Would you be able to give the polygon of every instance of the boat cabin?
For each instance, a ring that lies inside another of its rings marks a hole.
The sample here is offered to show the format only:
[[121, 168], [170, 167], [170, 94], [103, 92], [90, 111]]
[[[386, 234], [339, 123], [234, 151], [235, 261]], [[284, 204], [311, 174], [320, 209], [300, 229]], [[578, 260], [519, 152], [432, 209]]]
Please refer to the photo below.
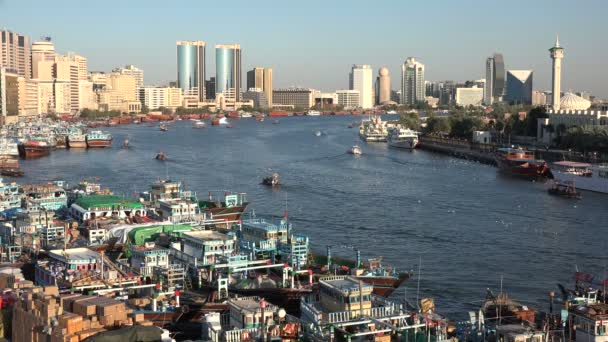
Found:
[[499, 154], [501, 154], [504, 158], [508, 159], [517, 160], [535, 160], [535, 155], [526, 150], [520, 147], [517, 148], [502, 148], [498, 149]]
[[263, 321], [265, 326], [275, 325], [274, 318], [280, 309], [275, 305], [266, 302], [263, 298], [257, 297], [243, 297], [241, 298], [234, 298], [227, 301], [230, 308], [230, 327], [237, 329], [243, 329], [260, 328]]
[[281, 243], [287, 243], [288, 235], [292, 228], [292, 225], [283, 220], [277, 225], [266, 221], [265, 219], [253, 218], [242, 220], [242, 239], [253, 242], [270, 241], [270, 240]]
[[569, 161], [560, 161], [553, 163], [553, 169], [558, 172], [570, 174], [578, 176], [589, 177], [593, 176], [593, 172], [591, 169], [592, 164], [586, 163], [577, 162]]
[[143, 246], [136, 247], [132, 245], [131, 250], [131, 258], [130, 262], [131, 268], [135, 270], [139, 274], [145, 276], [151, 276], [155, 267], [168, 268], [169, 266], [169, 250], [165, 248], [155, 246], [155, 243], [147, 243]]
[[198, 207], [197, 203], [189, 200], [181, 199], [175, 199], [171, 200], [162, 200], [158, 201], [158, 213], [162, 220], [167, 220], [173, 222], [186, 222], [193, 221], [198, 213]]
[[20, 188], [23, 195], [23, 207], [27, 210], [56, 210], [67, 206], [67, 195], [64, 189], [58, 186], [52, 184], [38, 185], [33, 185], [24, 185]]
[[202, 266], [213, 265], [221, 261], [221, 259], [233, 255], [235, 248], [235, 240], [224, 234], [215, 231], [207, 230], [202, 231], [192, 231], [183, 233], [178, 253], [173, 253], [178, 256], [178, 259], [184, 259], [191, 264], [194, 264]]
[[603, 303], [593, 304], [594, 305], [577, 306], [570, 310], [571, 317], [576, 328], [574, 337], [576, 342], [604, 342], [608, 341], [608, 304]]

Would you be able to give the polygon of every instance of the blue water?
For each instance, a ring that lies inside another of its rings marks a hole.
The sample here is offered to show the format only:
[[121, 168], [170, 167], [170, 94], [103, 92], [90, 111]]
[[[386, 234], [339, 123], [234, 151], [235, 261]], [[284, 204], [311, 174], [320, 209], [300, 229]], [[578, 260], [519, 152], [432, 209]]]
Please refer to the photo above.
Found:
[[[109, 129], [114, 136], [114, 148], [82, 151], [57, 150], [48, 158], [21, 162], [26, 172], [25, 183], [63, 178], [72, 183], [97, 177], [117, 193], [130, 198], [136, 192], [147, 190], [154, 180], [167, 177], [183, 182], [203, 198], [209, 190], [227, 189], [246, 193], [257, 215], [281, 215], [286, 207], [297, 231], [309, 235], [317, 251], [324, 252], [327, 245], [333, 246], [333, 254], [354, 258], [356, 248], [361, 249], [363, 257], [385, 256], [385, 260], [401, 269], [418, 271], [421, 259], [420, 297], [434, 296], [438, 311], [459, 318], [479, 305], [488, 287], [498, 291], [502, 276], [504, 289], [513, 297], [542, 309], [547, 308], [548, 291], [556, 290], [556, 282], [571, 284], [575, 268], [597, 272], [604, 278], [607, 261], [608, 196], [588, 192], [580, 202], [547, 195], [545, 184], [500, 176], [494, 167], [418, 150], [411, 152], [389, 148], [384, 144], [366, 144], [358, 140], [357, 130], [346, 127], [358, 117], [281, 118], [279, 125], [250, 119], [232, 120], [232, 129], [217, 126], [194, 130], [190, 121], [176, 122], [165, 132], [145, 124], [122, 126]], [[278, 172], [284, 185], [277, 190], [261, 186], [259, 181], [272, 172]], [[416, 299], [417, 281], [412, 279], [393, 295]], [[364, 154], [357, 158], [344, 152], [355, 144], [360, 144]], [[160, 162], [153, 159], [160, 149], [168, 155], [169, 161]], [[122, 150], [121, 144], [127, 136], [133, 148]], [[317, 138], [316, 130], [325, 133]]]

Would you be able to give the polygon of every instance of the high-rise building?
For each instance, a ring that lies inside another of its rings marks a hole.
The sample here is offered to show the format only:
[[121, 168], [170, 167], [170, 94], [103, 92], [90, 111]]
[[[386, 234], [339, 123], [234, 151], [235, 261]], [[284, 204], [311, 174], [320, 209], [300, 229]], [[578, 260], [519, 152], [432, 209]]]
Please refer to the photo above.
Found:
[[61, 113], [66, 113], [64, 108], [69, 108], [68, 112], [76, 112], [80, 109], [79, 100], [80, 99], [79, 92], [79, 64], [68, 56], [56, 56], [54, 67], [54, 79], [61, 82], [65, 82], [68, 84], [69, 100], [69, 104], [61, 107], [62, 108]]
[[533, 70], [507, 70], [505, 100], [511, 104], [524, 104], [528, 105], [532, 104], [533, 78]]
[[360, 95], [359, 99], [360, 101], [358, 107], [365, 109], [373, 108], [374, 104], [373, 74], [372, 69], [370, 65], [362, 65], [356, 64], [352, 66], [351, 71], [349, 75], [349, 90], [358, 90]]
[[139, 89], [140, 93], [140, 97], [142, 100], [142, 105], [144, 105], [150, 109], [155, 110], [161, 107], [172, 108], [176, 108], [181, 106], [182, 102], [182, 88], [166, 87], [144, 87]]
[[425, 92], [425, 79], [424, 81], [425, 66], [413, 57], [408, 57], [402, 66], [402, 81], [401, 88], [402, 92], [401, 99], [402, 104], [414, 105], [420, 102], [424, 102]]
[[390, 79], [389, 69], [385, 67], [381, 67], [378, 72], [377, 81], [377, 95], [378, 101], [376, 103], [380, 105], [390, 101], [391, 86]]
[[267, 68], [255, 67], [255, 68], [247, 72], [247, 89], [248, 91], [253, 88], [261, 89], [266, 95], [267, 102], [269, 107], [272, 107], [273, 76], [273, 72], [271, 68]]
[[205, 81], [205, 90], [206, 94], [205, 95], [207, 100], [214, 100], [215, 98], [215, 90], [216, 78], [214, 77], [210, 77], [210, 79]]
[[52, 70], [56, 55], [54, 47], [50, 37], [45, 37], [40, 41], [33, 42], [31, 48], [31, 58], [32, 78], [48, 80], [52, 77]]
[[204, 101], [206, 92], [205, 91], [206, 69], [206, 43], [203, 41], [177, 41], [177, 74], [178, 86], [185, 93], [195, 89], [199, 97], [199, 101]]
[[490, 105], [496, 102], [500, 102], [504, 93], [505, 83], [505, 77], [504, 60], [502, 54], [496, 53], [491, 57], [488, 57], [486, 61], [486, 86], [484, 94], [484, 105]]
[[552, 65], [552, 107], [555, 112], [560, 110], [561, 84], [561, 62], [564, 57], [564, 49], [560, 46], [559, 42], [559, 38], [557, 36], [555, 44], [550, 50], [549, 48], [551, 58], [553, 62]]
[[460, 87], [456, 88], [456, 95], [455, 100], [457, 105], [465, 107], [470, 106], [479, 106], [482, 104], [483, 100], [484, 89], [475, 86], [468, 88], [464, 88]]
[[138, 68], [133, 65], [127, 65], [124, 67], [115, 68], [113, 71], [121, 74], [131, 76], [135, 79], [136, 87], [136, 96], [138, 101], [143, 101], [140, 97], [140, 93], [139, 89], [144, 88], [144, 71]]
[[338, 105], [344, 106], [344, 109], [353, 109], [359, 107], [359, 103], [361, 102], [359, 90], [337, 90], [336, 93]]
[[287, 88], [285, 89], [279, 89], [273, 90], [273, 98], [274, 104], [278, 104], [283, 105], [292, 106], [297, 109], [306, 110], [310, 109], [314, 104], [314, 92], [312, 89], [304, 88]]
[[242, 80], [241, 57], [241, 50], [240, 45], [236, 44], [231, 45], [216, 45], [216, 95], [222, 92], [224, 98], [238, 102], [241, 100]]
[[248, 88], [248, 91], [244, 92], [242, 95], [244, 101], [253, 101], [253, 106], [257, 108], [270, 108], [266, 94], [262, 89], [258, 88], [255, 88], [251, 87], [253, 88]]
[[31, 78], [31, 57], [29, 37], [4, 29], [0, 31], [0, 67], [4, 67], [8, 73], [14, 72], [19, 76], [27, 78]]
[[99, 91], [99, 102], [101, 110], [117, 111], [129, 113], [138, 113], [141, 109], [141, 102], [138, 100], [139, 96], [137, 93], [137, 80], [134, 75], [122, 74], [119, 72], [112, 72], [107, 77], [106, 87], [101, 91]]

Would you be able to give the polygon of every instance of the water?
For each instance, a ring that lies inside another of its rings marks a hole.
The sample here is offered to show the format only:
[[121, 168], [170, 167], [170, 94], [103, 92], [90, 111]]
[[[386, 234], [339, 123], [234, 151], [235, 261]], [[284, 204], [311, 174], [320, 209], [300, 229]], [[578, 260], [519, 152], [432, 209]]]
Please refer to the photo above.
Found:
[[[21, 162], [26, 172], [25, 183], [62, 178], [72, 183], [95, 177], [118, 193], [131, 198], [135, 192], [147, 190], [154, 180], [167, 177], [183, 182], [203, 198], [209, 190], [228, 189], [247, 193], [257, 215], [282, 215], [286, 205], [296, 230], [309, 235], [317, 251], [324, 252], [327, 245], [333, 245], [332, 254], [355, 258], [355, 249], [361, 249], [363, 257], [384, 256], [386, 260], [401, 269], [417, 271], [421, 259], [420, 296], [433, 296], [439, 310], [452, 317], [463, 318], [467, 311], [476, 308], [485, 295], [485, 287], [499, 292], [501, 275], [504, 280], [504, 288], [513, 297], [542, 309], [548, 308], [548, 291], [557, 290], [555, 283], [571, 284], [575, 268], [598, 272], [604, 278], [607, 261], [608, 196], [586, 192], [582, 201], [567, 200], [547, 195], [545, 184], [503, 177], [493, 167], [418, 150], [412, 152], [388, 148], [386, 144], [366, 144], [358, 140], [357, 129], [346, 128], [356, 117], [281, 118], [279, 125], [249, 119], [232, 121], [233, 128], [215, 127], [194, 130], [190, 121], [176, 122], [166, 133], [145, 124], [124, 126], [110, 129], [115, 138], [113, 149], [78, 151], [60, 149], [47, 158]], [[284, 185], [277, 190], [260, 185], [261, 178], [278, 171]], [[393, 295], [416, 300], [416, 281], [410, 281]], [[363, 155], [357, 158], [344, 152], [356, 143], [362, 147]], [[168, 161], [160, 162], [153, 159], [160, 149], [168, 155]], [[132, 147], [127, 150], [121, 149], [122, 141], [128, 137]], [[314, 133], [318, 131], [325, 133], [318, 138]]]

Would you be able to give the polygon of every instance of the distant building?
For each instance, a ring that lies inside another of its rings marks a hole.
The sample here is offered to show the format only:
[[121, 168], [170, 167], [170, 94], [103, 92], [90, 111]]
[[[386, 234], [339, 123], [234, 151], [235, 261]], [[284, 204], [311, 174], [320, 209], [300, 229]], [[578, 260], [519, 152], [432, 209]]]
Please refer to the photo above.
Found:
[[30, 42], [28, 36], [23, 35], [3, 29], [4, 30], [0, 30], [0, 68], [5, 68], [8, 72], [12, 72], [21, 77], [27, 78], [31, 78], [31, 61]]
[[391, 101], [397, 103], [401, 103], [401, 90], [391, 90], [391, 94], [390, 99]]
[[532, 105], [535, 106], [543, 106], [547, 105], [547, 97], [545, 93], [545, 92], [535, 90], [533, 91], [532, 92]]
[[273, 91], [273, 70], [270, 68], [265, 68], [257, 67], [247, 72], [247, 90], [254, 88], [261, 89], [265, 94], [266, 99], [268, 104], [266, 107], [272, 107], [273, 101], [272, 93]]
[[455, 100], [457, 105], [465, 107], [470, 106], [481, 106], [483, 99], [484, 89], [476, 86], [469, 88], [461, 88], [463, 87], [456, 88], [456, 95]]
[[391, 87], [390, 74], [388, 68], [383, 67], [378, 70], [377, 85], [377, 104], [383, 104], [387, 102], [391, 101]]
[[288, 105], [294, 106], [295, 108], [310, 109], [314, 104], [313, 90], [306, 88], [287, 88], [285, 89], [279, 89], [273, 90], [273, 104]]
[[137, 81], [134, 75], [122, 74], [118, 72], [113, 72], [108, 75], [106, 86], [103, 90], [99, 92], [99, 102], [101, 110], [112, 111], [118, 111], [126, 113], [139, 113], [141, 110], [141, 102], [139, 99], [139, 95], [137, 92]]
[[360, 99], [360, 92], [357, 90], [337, 90], [336, 92], [338, 104], [342, 106], [346, 109], [354, 109], [359, 107]]
[[425, 79], [424, 81], [425, 68], [424, 64], [420, 63], [413, 57], [408, 57], [402, 66], [402, 77], [401, 92], [402, 90], [401, 103], [404, 104], [413, 105], [424, 101], [425, 93]]
[[164, 87], [144, 87], [139, 90], [140, 94], [139, 98], [141, 99], [143, 105], [145, 105], [148, 109], [153, 110], [159, 109], [160, 107], [171, 108], [176, 108], [182, 105], [182, 88]]
[[38, 83], [34, 80], [19, 76], [15, 73], [6, 71], [4, 68], [0, 68], [0, 109], [1, 123], [13, 123], [17, 121], [19, 116], [37, 115], [39, 112], [39, 92]]
[[333, 106], [338, 104], [338, 98], [336, 93], [326, 93], [316, 92], [314, 95], [314, 106], [322, 110], [332, 108]]
[[505, 77], [504, 60], [502, 54], [495, 53], [492, 57], [488, 57], [486, 61], [486, 85], [484, 97], [484, 104], [487, 105], [502, 101], [502, 97], [504, 92], [505, 82]]
[[181, 88], [184, 93], [195, 89], [198, 96], [198, 100], [202, 102], [205, 98], [206, 62], [206, 43], [203, 41], [179, 41], [176, 43], [177, 47], [177, 73], [178, 87]]
[[52, 73], [52, 65], [54, 61], [56, 56], [54, 46], [49, 36], [41, 41], [37, 41], [32, 43], [31, 52], [31, 58], [32, 78], [37, 79], [44, 79], [48, 77], [50, 80]]
[[139, 89], [143, 88], [144, 86], [144, 71], [138, 68], [133, 65], [127, 65], [127, 66], [113, 69], [113, 72], [117, 72], [124, 75], [128, 75], [132, 76], [135, 80], [136, 84], [136, 91], [139, 102], [140, 101], [142, 100], [139, 98]]
[[362, 65], [356, 64], [352, 66], [351, 71], [349, 75], [349, 89], [359, 91], [360, 97], [360, 102], [357, 107], [365, 109], [373, 108], [374, 104], [373, 74], [372, 69], [370, 65]]
[[552, 101], [551, 101], [554, 111], [560, 111], [561, 80], [561, 62], [564, 57], [564, 49], [560, 46], [558, 37], [556, 37], [556, 41], [553, 47], [549, 49], [551, 58], [553, 63], [552, 64]]
[[528, 105], [532, 104], [533, 76], [533, 70], [507, 70], [505, 99], [509, 104], [521, 104]]
[[455, 103], [456, 97], [456, 90], [457, 86], [455, 82], [453, 81], [445, 81], [443, 82], [442, 82], [440, 91], [439, 96], [439, 101], [440, 105], [447, 106], [451, 105], [451, 104]]
[[237, 43], [232, 45], [216, 45], [216, 97], [218, 93], [223, 93], [224, 98], [238, 102], [241, 100], [242, 81], [241, 60], [241, 47]]
[[272, 108], [269, 106], [269, 102], [266, 96], [266, 93], [261, 90], [263, 89], [255, 88], [251, 88], [246, 92], [244, 92], [242, 96], [243, 100], [249, 100], [253, 101], [253, 107], [258, 108]]
[[216, 84], [215, 86], [216, 80], [215, 82], [216, 78], [214, 77], [210, 77], [210, 79], [205, 81], [205, 95], [206, 99], [210, 100], [214, 100], [215, 98], [215, 90]]

